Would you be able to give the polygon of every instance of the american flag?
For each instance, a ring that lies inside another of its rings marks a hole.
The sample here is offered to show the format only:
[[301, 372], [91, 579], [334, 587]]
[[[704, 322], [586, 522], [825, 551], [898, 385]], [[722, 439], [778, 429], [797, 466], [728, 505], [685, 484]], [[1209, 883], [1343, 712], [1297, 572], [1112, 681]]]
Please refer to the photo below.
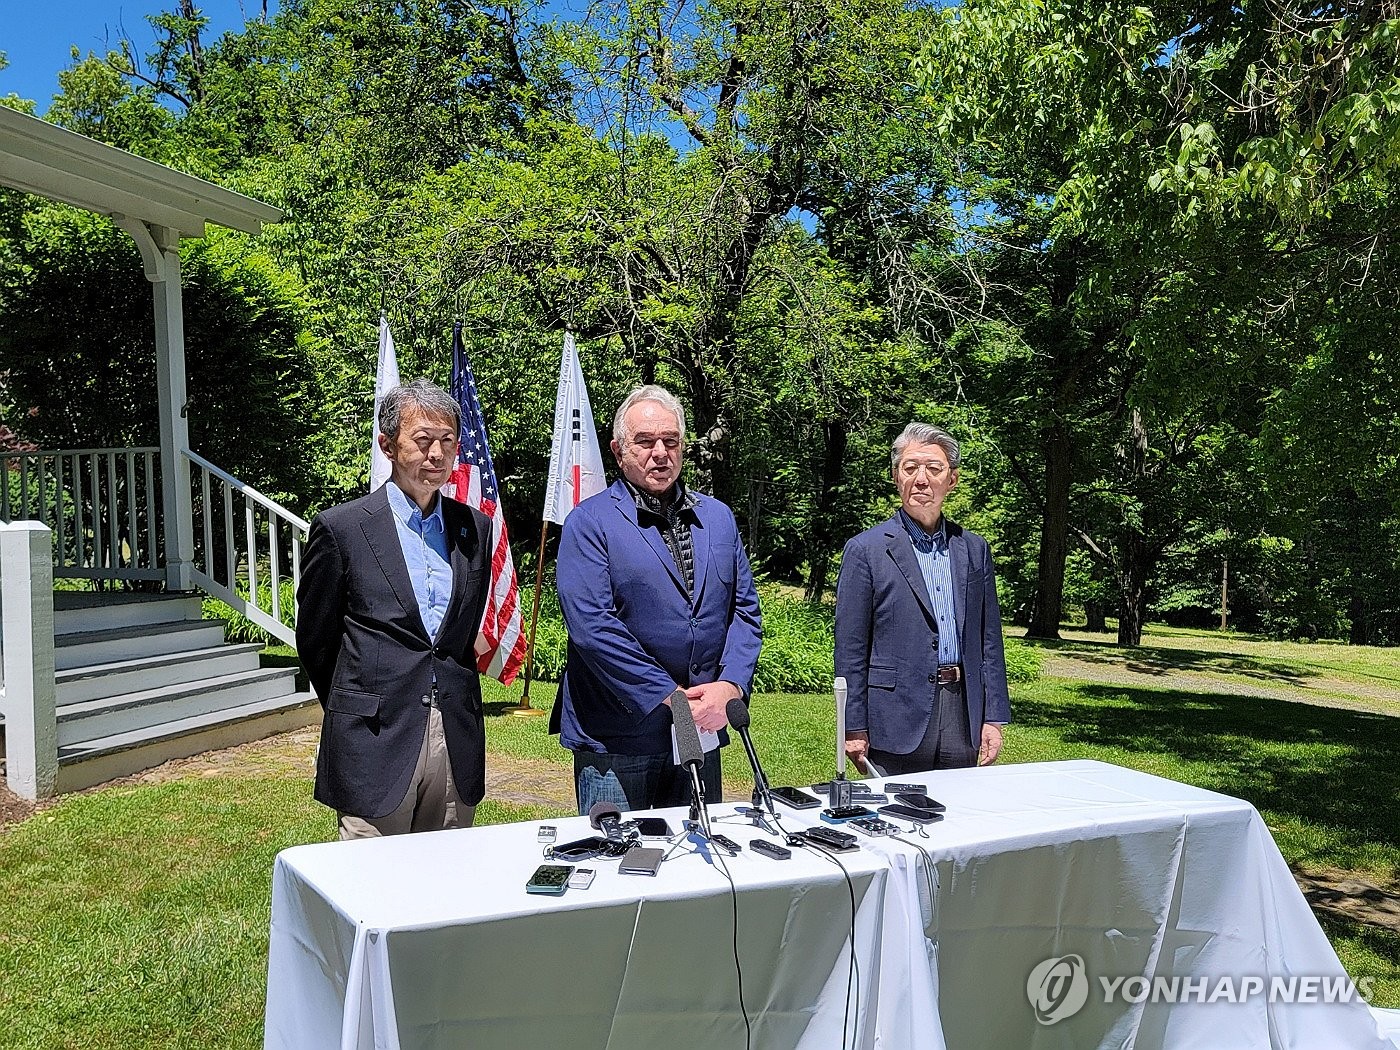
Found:
[[473, 373], [462, 342], [462, 324], [454, 325], [451, 391], [461, 407], [462, 416], [457, 463], [448, 483], [456, 499], [482, 511], [492, 521], [492, 554], [490, 587], [483, 620], [475, 646], [478, 670], [510, 685], [520, 670], [526, 657], [527, 641], [522, 626], [517, 578], [501, 508], [498, 483], [488, 446], [487, 435]]

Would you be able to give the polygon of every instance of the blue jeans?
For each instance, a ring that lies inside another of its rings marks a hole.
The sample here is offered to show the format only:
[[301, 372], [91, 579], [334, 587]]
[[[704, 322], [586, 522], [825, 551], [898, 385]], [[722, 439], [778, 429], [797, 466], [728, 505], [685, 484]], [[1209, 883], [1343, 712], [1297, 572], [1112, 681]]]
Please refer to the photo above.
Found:
[[[574, 753], [575, 786], [580, 815], [587, 815], [593, 805], [599, 802], [610, 802], [623, 811], [688, 806], [692, 795], [691, 779], [686, 768], [675, 765], [670, 752], [653, 755], [620, 755], [579, 751]], [[700, 773], [707, 804], [722, 801], [722, 785], [720, 751], [716, 748], [706, 754]]]

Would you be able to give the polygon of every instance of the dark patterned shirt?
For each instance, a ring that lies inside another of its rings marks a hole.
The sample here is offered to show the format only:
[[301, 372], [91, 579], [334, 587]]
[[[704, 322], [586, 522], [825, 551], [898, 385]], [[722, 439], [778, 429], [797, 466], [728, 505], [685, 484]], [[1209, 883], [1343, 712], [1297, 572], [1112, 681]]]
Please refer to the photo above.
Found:
[[691, 528], [698, 519], [694, 511], [699, 499], [679, 479], [672, 490], [663, 497], [654, 496], [639, 489], [624, 478], [624, 482], [633, 496], [639, 513], [639, 520], [645, 528], [648, 523], [640, 517], [642, 513], [650, 517], [664, 539], [685, 585], [687, 595], [693, 599], [695, 590], [694, 571], [694, 552]]

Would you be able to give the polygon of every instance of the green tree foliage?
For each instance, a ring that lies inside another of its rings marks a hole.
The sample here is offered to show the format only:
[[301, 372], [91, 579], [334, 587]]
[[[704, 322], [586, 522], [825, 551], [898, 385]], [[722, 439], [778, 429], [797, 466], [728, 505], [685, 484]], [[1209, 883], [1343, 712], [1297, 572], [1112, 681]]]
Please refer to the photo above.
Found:
[[[0, 285], [0, 372], [6, 373], [7, 415], [17, 435], [45, 449], [158, 444], [153, 299], [134, 242], [104, 219], [57, 205], [37, 205], [11, 194], [4, 209], [13, 258]], [[307, 445], [320, 424], [322, 399], [297, 304], [297, 290], [272, 264], [234, 236], [215, 236], [186, 246], [183, 263], [188, 402], [191, 443], [197, 452], [211, 451], [220, 466], [282, 498], [293, 498], [314, 486], [315, 457], [294, 451]]]
[[[1035, 634], [1055, 635], [1071, 604], [1096, 623], [1109, 602], [1129, 643], [1149, 615], [1213, 623], [1227, 562], [1231, 624], [1302, 636], [1399, 639], [1396, 455], [1394, 170], [1400, 121], [1393, 5], [1112, 3], [970, 0], [956, 6], [874, 0], [772, 7], [745, 0], [614, 0], [564, 22], [549, 8], [443, 0], [297, 0], [214, 40], [191, 0], [151, 19], [157, 46], [74, 58], [49, 119], [277, 204], [288, 213], [252, 246], [232, 235], [186, 245], [193, 427], [239, 469], [307, 511], [363, 490], [378, 313], [391, 319], [403, 373], [448, 380], [450, 327], [459, 320], [475, 366], [515, 540], [534, 548], [562, 331], [576, 331], [600, 424], [637, 380], [673, 385], [692, 408], [692, 477], [738, 509], [760, 566], [817, 599], [829, 591], [843, 540], [893, 509], [888, 442], [911, 417], [944, 424], [964, 441], [966, 464], [949, 512], [993, 539], [1006, 610]], [[142, 375], [150, 307], [133, 249], [108, 226], [10, 200], [0, 210], [5, 331], [40, 338], [47, 359], [7, 350], [11, 407], [39, 407], [34, 433], [62, 438], [61, 400], [45, 390], [70, 344], [94, 364], [57, 377], [72, 398], [95, 369], [110, 403], [93, 416], [103, 434], [140, 431], [155, 400]], [[235, 414], [219, 399], [250, 374], [261, 406], [286, 396], [282, 415], [256, 416], [261, 434], [295, 433], [305, 454], [276, 460], [250, 431], [203, 430]], [[57, 308], [61, 287], [81, 289], [85, 328]]]

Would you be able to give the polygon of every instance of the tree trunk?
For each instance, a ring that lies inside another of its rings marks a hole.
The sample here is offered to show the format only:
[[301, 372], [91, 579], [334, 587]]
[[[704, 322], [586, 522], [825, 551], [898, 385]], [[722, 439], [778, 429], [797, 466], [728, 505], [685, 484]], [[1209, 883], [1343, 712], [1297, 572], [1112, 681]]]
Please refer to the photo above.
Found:
[[1085, 614], [1085, 631], [1104, 633], [1107, 629], [1106, 620], [1106, 611], [1104, 603], [1096, 599], [1090, 599], [1085, 602], [1084, 610]]
[[1063, 610], [1063, 591], [1068, 542], [1068, 526], [1072, 449], [1068, 424], [1064, 415], [1056, 411], [1044, 437], [1045, 501], [1041, 525], [1037, 572], [1036, 599], [1027, 635], [1031, 637], [1058, 639]]
[[816, 510], [813, 522], [812, 541], [808, 546], [808, 576], [805, 592], [808, 601], [816, 603], [823, 599], [828, 578], [830, 561], [836, 544], [835, 521], [839, 506], [838, 493], [842, 483], [847, 460], [848, 432], [844, 422], [836, 419], [822, 423], [823, 449], [822, 470]]
[[[1143, 527], [1126, 520], [1123, 525], [1118, 569], [1120, 604], [1118, 639], [1119, 645], [1140, 646], [1146, 613], [1147, 595], [1146, 583], [1152, 561]], [[1140, 410], [1135, 407], [1131, 410], [1129, 443], [1125, 451], [1130, 482], [1137, 484], [1144, 478], [1147, 468], [1147, 434]]]
[[1125, 532], [1119, 568], [1120, 609], [1117, 644], [1128, 646], [1140, 646], [1146, 618], [1147, 594], [1146, 582], [1150, 563], [1144, 539], [1138, 531], [1129, 527]]
[[1356, 645], [1364, 645], [1369, 644], [1369, 625], [1363, 596], [1354, 592], [1350, 599], [1349, 606], [1350, 623], [1349, 632], [1349, 644]]

